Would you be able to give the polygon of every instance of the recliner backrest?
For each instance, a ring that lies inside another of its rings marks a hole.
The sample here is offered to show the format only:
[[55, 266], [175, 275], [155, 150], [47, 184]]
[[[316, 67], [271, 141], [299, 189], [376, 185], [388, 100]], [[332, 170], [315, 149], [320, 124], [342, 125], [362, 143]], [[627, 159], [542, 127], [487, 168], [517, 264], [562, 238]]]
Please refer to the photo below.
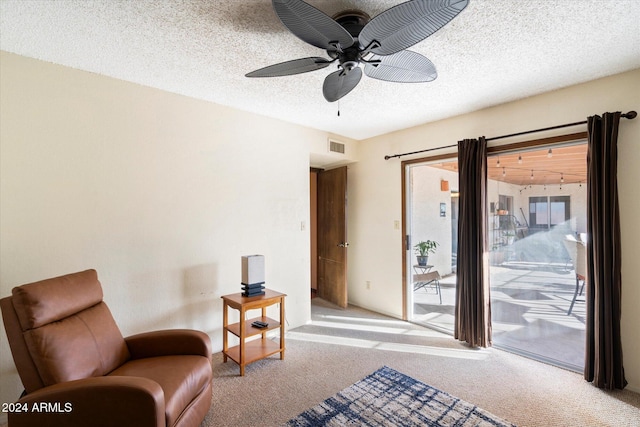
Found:
[[[128, 360], [130, 355], [123, 337], [103, 299], [102, 288], [94, 269], [58, 277], [20, 286], [13, 289], [10, 303], [19, 322], [11, 321], [8, 302], [2, 301], [3, 316], [16, 365], [26, 390], [30, 392], [40, 387], [78, 379], [107, 374]], [[17, 356], [25, 352], [29, 354], [31, 361], [18, 363]], [[8, 331], [19, 327], [20, 331]], [[12, 343], [21, 338], [23, 342]], [[20, 372], [34, 370], [38, 372]], [[34, 377], [40, 377], [37, 382]]]

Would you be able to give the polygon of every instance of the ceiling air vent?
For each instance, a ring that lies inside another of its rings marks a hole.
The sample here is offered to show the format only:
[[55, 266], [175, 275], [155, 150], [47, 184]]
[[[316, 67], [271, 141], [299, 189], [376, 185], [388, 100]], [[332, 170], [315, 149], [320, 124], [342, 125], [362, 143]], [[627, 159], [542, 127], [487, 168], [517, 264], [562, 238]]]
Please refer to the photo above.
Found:
[[332, 140], [329, 140], [329, 152], [344, 154], [345, 152], [345, 144], [343, 143]]

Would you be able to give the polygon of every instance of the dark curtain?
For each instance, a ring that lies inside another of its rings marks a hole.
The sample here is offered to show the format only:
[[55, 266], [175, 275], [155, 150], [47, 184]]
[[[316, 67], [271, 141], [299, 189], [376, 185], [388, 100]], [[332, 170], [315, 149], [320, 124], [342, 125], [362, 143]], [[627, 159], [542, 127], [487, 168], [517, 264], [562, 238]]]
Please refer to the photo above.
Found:
[[487, 142], [482, 136], [479, 140], [469, 139], [458, 142], [459, 184], [459, 200], [457, 278], [455, 320], [454, 337], [465, 342], [474, 347], [487, 347], [491, 345], [491, 322], [488, 263], [485, 256], [487, 243], [486, 192], [487, 170]]
[[617, 112], [588, 117], [587, 195], [587, 230], [589, 238], [587, 244], [587, 294], [586, 346], [584, 378], [598, 387], [606, 389], [623, 389], [627, 383], [624, 374], [620, 326], [621, 310], [621, 245], [617, 179], [617, 142], [618, 130], [621, 113]]

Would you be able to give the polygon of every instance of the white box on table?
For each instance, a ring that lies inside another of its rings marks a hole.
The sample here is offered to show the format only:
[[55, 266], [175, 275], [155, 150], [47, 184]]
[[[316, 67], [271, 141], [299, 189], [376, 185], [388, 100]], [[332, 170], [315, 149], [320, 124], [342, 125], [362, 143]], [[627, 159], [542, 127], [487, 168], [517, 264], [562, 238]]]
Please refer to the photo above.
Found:
[[263, 255], [250, 255], [246, 256], [242, 256], [242, 284], [249, 285], [263, 283], [265, 283], [265, 263]]

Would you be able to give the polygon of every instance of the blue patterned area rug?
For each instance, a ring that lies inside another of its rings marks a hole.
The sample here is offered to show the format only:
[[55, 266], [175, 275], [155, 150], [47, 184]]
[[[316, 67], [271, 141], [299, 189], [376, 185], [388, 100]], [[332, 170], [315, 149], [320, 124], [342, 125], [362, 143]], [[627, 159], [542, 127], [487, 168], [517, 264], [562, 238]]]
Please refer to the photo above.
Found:
[[480, 408], [385, 366], [316, 406], [306, 411], [287, 422], [286, 426], [454, 426], [458, 427], [477, 426], [505, 426], [514, 427], [514, 425], [498, 418]]

